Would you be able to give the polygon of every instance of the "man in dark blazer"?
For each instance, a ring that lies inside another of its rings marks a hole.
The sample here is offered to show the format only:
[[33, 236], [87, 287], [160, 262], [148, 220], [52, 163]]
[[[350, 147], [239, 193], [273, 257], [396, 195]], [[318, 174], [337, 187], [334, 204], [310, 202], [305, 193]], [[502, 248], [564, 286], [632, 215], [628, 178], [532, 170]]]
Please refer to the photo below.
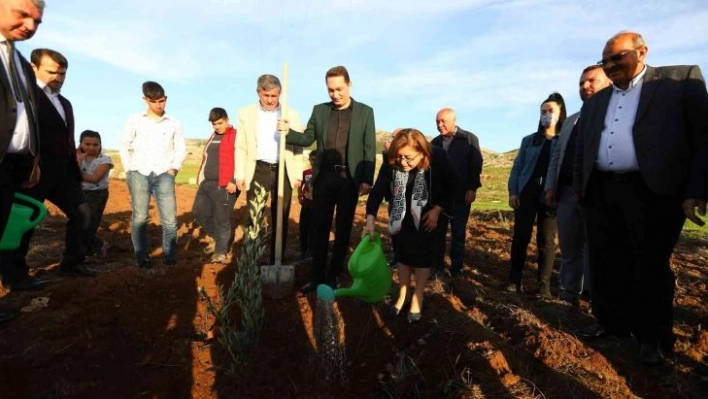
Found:
[[580, 332], [580, 336], [587, 339], [607, 334], [622, 335], [633, 334], [640, 343], [640, 358], [647, 365], [659, 364], [672, 350], [675, 339], [672, 331], [675, 278], [669, 262], [686, 218], [700, 222], [694, 210], [706, 197], [699, 152], [705, 150], [708, 139], [708, 95], [703, 77], [698, 66], [649, 67], [644, 62], [648, 49], [641, 35], [633, 32], [622, 32], [612, 37], [605, 45], [600, 63], [614, 85], [602, 90], [584, 103], [577, 126], [578, 132], [574, 170], [574, 190], [583, 207], [586, 217], [592, 292], [592, 309], [598, 323]]
[[[469, 219], [472, 204], [476, 199], [476, 191], [481, 185], [480, 177], [483, 165], [483, 159], [478, 139], [476, 135], [457, 126], [455, 111], [449, 108], [444, 108], [436, 114], [436, 124], [440, 135], [431, 140], [431, 144], [444, 149], [447, 155], [448, 160], [455, 170], [458, 184], [455, 191], [454, 206], [455, 211], [451, 218], [444, 215], [440, 218], [441, 227], [447, 232], [447, 225], [450, 224], [451, 238], [450, 257], [451, 261], [450, 272], [452, 276], [458, 276], [462, 273], [465, 252], [467, 224]], [[433, 265], [437, 272], [442, 272], [445, 252], [445, 234], [441, 234], [441, 240]]]
[[[15, 194], [22, 186], [29, 187], [37, 184], [39, 177], [39, 159], [37, 118], [35, 113], [37, 96], [35, 78], [30, 65], [20, 53], [14, 50], [15, 42], [30, 39], [35, 33], [42, 18], [44, 3], [40, 1], [20, 0], [7, 0], [0, 3], [0, 99], [0, 175], [0, 236], [4, 233]], [[10, 265], [4, 264], [0, 259], [0, 271], [4, 284], [11, 281], [13, 290], [18, 291], [43, 287], [48, 282], [19, 275]], [[0, 323], [12, 318], [17, 314], [3, 311], [0, 314]], [[12, 72], [12, 65], [17, 73], [14, 80]]]
[[[372, 108], [351, 98], [350, 93], [351, 82], [346, 67], [336, 66], [326, 72], [326, 83], [331, 101], [315, 106], [304, 133], [300, 133], [290, 129], [287, 121], [279, 122], [279, 131], [287, 135], [287, 143], [306, 147], [316, 141], [318, 150], [317, 160], [313, 168], [313, 209], [310, 247], [313, 258], [309, 283], [302, 288], [303, 294], [313, 290], [322, 282], [336, 288], [338, 277], [344, 267], [344, 261], [349, 244], [354, 215], [359, 195], [364, 195], [368, 193], [373, 183], [375, 166], [376, 142], [374, 114]], [[336, 206], [335, 238], [329, 269], [325, 270], [329, 237]]]
[[[581, 208], [574, 198], [573, 183], [573, 166], [575, 153], [576, 133], [576, 124], [580, 116], [580, 112], [571, 115], [564, 121], [559, 134], [559, 142], [551, 156], [548, 169], [545, 186], [545, 200], [547, 205], [556, 209], [556, 219], [558, 230], [558, 239], [561, 255], [561, 264], [558, 276], [560, 291], [560, 298], [573, 306], [579, 306], [579, 298], [583, 291], [590, 292], [588, 259], [586, 246], [585, 229]], [[587, 67], [582, 71], [579, 82], [579, 94], [583, 102], [612, 83], [607, 77], [601, 66], [597, 65], [592, 65]]]
[[[74, 118], [72, 105], [60, 92], [65, 79], [68, 63], [65, 57], [58, 52], [50, 49], [34, 49], [30, 58], [36, 76], [39, 89], [38, 100], [38, 115], [40, 131], [40, 145], [43, 173], [38, 184], [32, 188], [22, 189], [21, 192], [39, 201], [49, 200], [59, 208], [67, 217], [65, 250], [57, 272], [62, 275], [95, 276], [95, 271], [82, 265], [86, 251], [81, 241], [90, 220], [90, 209], [85, 199], [81, 186], [82, 177], [76, 159], [76, 147], [74, 139]], [[17, 250], [0, 252], [3, 263], [13, 263], [15, 269], [25, 273], [28, 268], [25, 260], [33, 230], [24, 234], [20, 246]]]

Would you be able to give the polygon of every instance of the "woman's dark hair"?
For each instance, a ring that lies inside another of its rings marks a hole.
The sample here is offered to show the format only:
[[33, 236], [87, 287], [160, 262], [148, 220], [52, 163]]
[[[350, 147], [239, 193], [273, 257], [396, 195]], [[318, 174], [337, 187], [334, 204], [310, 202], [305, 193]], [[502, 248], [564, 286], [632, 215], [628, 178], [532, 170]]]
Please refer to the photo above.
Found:
[[79, 143], [81, 144], [85, 138], [95, 138], [98, 140], [99, 144], [99, 155], [102, 151], [102, 142], [100, 134], [98, 132], [90, 130], [85, 130], [80, 134], [80, 138]]
[[[552, 102], [557, 104], [560, 109], [560, 113], [558, 121], [555, 127], [555, 133], [558, 134], [567, 116], [566, 108], [564, 100], [561, 94], [554, 92], [549, 95], [547, 99], [542, 102], [540, 106], [543, 106], [544, 104]], [[541, 140], [545, 139], [544, 131], [545, 127], [541, 124], [540, 117], [539, 119], [537, 131], [537, 135], [534, 141], [537, 144], [542, 142]]]

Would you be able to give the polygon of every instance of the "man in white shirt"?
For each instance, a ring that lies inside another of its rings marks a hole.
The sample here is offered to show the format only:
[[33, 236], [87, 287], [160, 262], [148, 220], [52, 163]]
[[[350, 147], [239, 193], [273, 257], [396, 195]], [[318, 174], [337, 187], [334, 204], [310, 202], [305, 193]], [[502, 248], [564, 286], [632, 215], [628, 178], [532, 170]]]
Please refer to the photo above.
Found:
[[[35, 87], [35, 77], [27, 60], [14, 49], [14, 43], [30, 39], [37, 30], [43, 16], [44, 2], [40, 0], [2, 0], [0, 4], [0, 72], [0, 106], [0, 237], [4, 232], [14, 200], [14, 194], [22, 187], [31, 187], [39, 182], [39, 151], [37, 147], [38, 135], [37, 119], [27, 113], [28, 109], [31, 113], [36, 103], [35, 90], [26, 90]], [[29, 277], [26, 270], [17, 270], [13, 264], [5, 264], [0, 259], [0, 270], [3, 286], [14, 291], [42, 288], [48, 282]], [[0, 311], [0, 323], [12, 319], [17, 313]], [[12, 65], [19, 76], [19, 82], [13, 79]], [[18, 91], [18, 83], [25, 91]], [[16, 142], [24, 145], [17, 146]]]
[[[81, 264], [85, 258], [86, 250], [81, 240], [90, 224], [90, 208], [85, 199], [81, 186], [81, 175], [76, 158], [74, 135], [74, 118], [72, 105], [60, 92], [66, 77], [68, 61], [61, 53], [50, 49], [34, 49], [30, 58], [37, 80], [38, 91], [37, 98], [37, 115], [40, 127], [39, 136], [39, 147], [42, 158], [42, 174], [38, 184], [30, 188], [24, 188], [19, 191], [41, 202], [48, 200], [58, 207], [69, 219], [66, 226], [65, 249], [58, 270], [59, 275], [90, 277], [96, 276], [96, 271]], [[18, 270], [28, 269], [25, 258], [28, 252], [33, 229], [24, 234], [18, 250], [2, 252], [2, 262], [14, 263]]]
[[686, 219], [702, 226], [700, 215], [705, 215], [706, 196], [702, 164], [708, 143], [708, 93], [699, 67], [695, 65], [652, 67], [645, 64], [648, 47], [642, 36], [635, 32], [621, 32], [608, 40], [602, 52], [601, 66], [614, 85], [600, 91], [584, 102], [578, 122], [573, 182], [575, 195], [582, 204], [585, 216], [591, 280], [592, 311], [598, 322], [578, 332], [583, 339], [594, 339], [606, 335], [633, 335], [640, 343], [640, 358], [646, 365], [656, 365], [672, 354], [676, 338], [673, 332], [673, 309], [676, 280], [669, 261]]
[[148, 246], [146, 227], [149, 217], [149, 202], [153, 194], [159, 211], [162, 228], [162, 247], [164, 264], [172, 266], [176, 264], [176, 245], [177, 231], [175, 185], [175, 177], [181, 167], [186, 155], [186, 149], [181, 122], [165, 114], [166, 96], [163, 87], [156, 82], [148, 81], [143, 84], [143, 99], [147, 105], [147, 111], [129, 116], [120, 147], [120, 155], [127, 178], [132, 207], [132, 224], [131, 235], [138, 268], [151, 268], [150, 250]]
[[[259, 102], [238, 110], [238, 120], [236, 140], [236, 166], [235, 173], [237, 186], [241, 190], [247, 190], [249, 207], [256, 194], [254, 184], [256, 183], [265, 188], [271, 196], [271, 224], [272, 228], [270, 260], [272, 265], [275, 261], [275, 247], [278, 194], [277, 186], [279, 170], [279, 141], [281, 137], [276, 128], [278, 119], [282, 118], [290, 121], [290, 125], [300, 129], [300, 120], [296, 111], [288, 107], [286, 116], [282, 116], [279, 100], [282, 85], [276, 76], [266, 74], [259, 77], [257, 81], [257, 91]], [[286, 241], [292, 192], [302, 175], [302, 147], [287, 145], [284, 155], [285, 171], [283, 193], [283, 233], [282, 248], [286, 248]]]

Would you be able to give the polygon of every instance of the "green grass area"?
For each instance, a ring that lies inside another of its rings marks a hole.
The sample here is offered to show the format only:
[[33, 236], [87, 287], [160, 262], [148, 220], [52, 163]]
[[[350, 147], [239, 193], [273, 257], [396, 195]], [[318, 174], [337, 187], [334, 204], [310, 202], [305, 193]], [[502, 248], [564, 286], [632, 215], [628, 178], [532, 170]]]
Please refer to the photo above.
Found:
[[682, 233], [681, 241], [689, 242], [693, 243], [697, 245], [708, 246], [708, 217], [704, 217], [703, 219], [707, 224], [703, 226], [698, 226], [693, 223], [689, 221], [686, 221]]
[[509, 167], [487, 167], [483, 169], [482, 178], [482, 186], [477, 192], [477, 199], [473, 205], [473, 209], [479, 210], [500, 211], [498, 210], [506, 211], [511, 210], [508, 204], [508, 198], [507, 183], [511, 168]]
[[[183, 164], [182, 168], [176, 178], [176, 184], [188, 184], [190, 178], [195, 178], [199, 169], [201, 158], [192, 156], [187, 158]], [[112, 151], [105, 151], [106, 155], [110, 156], [114, 164], [114, 172], [113, 176], [117, 176], [124, 171], [119, 154], [119, 152], [110, 150]]]

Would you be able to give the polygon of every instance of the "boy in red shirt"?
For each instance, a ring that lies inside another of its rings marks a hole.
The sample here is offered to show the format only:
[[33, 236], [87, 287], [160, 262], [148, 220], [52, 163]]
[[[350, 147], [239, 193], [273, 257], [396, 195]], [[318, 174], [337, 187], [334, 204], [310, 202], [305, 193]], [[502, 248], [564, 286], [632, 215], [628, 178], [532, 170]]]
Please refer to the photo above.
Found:
[[202, 226], [208, 235], [214, 241], [205, 249], [205, 253], [213, 253], [210, 263], [230, 263], [230, 248], [233, 237], [233, 229], [231, 223], [231, 217], [236, 200], [240, 193], [236, 186], [234, 177], [235, 161], [235, 141], [236, 131], [230, 123], [226, 111], [222, 108], [214, 108], [210, 111], [209, 118], [214, 131], [204, 147], [202, 162], [197, 175], [198, 188], [192, 210], [198, 224]]

